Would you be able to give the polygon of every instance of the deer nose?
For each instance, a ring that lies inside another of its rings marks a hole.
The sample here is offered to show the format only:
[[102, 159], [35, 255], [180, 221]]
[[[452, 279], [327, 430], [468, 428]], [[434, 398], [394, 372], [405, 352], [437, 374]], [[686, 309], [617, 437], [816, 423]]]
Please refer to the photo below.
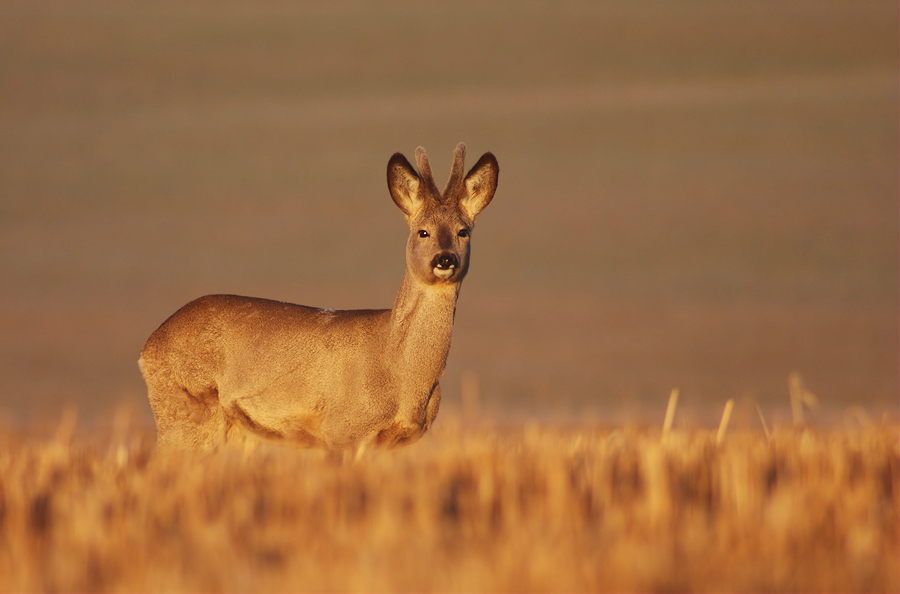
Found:
[[459, 266], [459, 259], [455, 254], [448, 252], [443, 252], [434, 257], [432, 268], [436, 268], [442, 270], [450, 270]]

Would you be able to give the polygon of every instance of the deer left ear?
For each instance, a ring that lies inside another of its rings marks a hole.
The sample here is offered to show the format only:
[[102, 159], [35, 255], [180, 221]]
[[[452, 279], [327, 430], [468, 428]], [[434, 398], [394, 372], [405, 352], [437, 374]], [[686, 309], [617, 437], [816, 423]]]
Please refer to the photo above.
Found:
[[499, 165], [493, 154], [489, 152], [484, 154], [466, 175], [465, 182], [466, 193], [459, 201], [459, 206], [468, 217], [473, 220], [491, 201], [497, 188], [499, 172]]
[[389, 190], [393, 200], [409, 219], [413, 217], [422, 207], [425, 198], [421, 195], [422, 185], [422, 180], [403, 155], [398, 152], [391, 157], [387, 169], [387, 179]]

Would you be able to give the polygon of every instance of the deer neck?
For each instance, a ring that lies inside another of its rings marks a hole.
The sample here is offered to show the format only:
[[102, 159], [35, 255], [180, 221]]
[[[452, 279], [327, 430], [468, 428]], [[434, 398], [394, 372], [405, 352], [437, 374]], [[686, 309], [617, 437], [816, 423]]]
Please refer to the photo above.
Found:
[[388, 360], [393, 361], [395, 373], [399, 374], [403, 392], [430, 391], [443, 372], [450, 346], [456, 306], [460, 284], [431, 286], [415, 281], [408, 270], [404, 274], [403, 282], [391, 312], [388, 352]]

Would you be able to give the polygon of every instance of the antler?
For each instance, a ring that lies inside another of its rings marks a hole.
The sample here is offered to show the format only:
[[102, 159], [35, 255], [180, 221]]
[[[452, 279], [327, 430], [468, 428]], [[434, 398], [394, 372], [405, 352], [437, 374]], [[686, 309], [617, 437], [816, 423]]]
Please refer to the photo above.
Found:
[[437, 188], [433, 176], [432, 170], [424, 148], [420, 146], [418, 146], [415, 152], [416, 161], [419, 171], [420, 176], [424, 182], [431, 194], [439, 197], [441, 195], [437, 192]]
[[451, 169], [451, 173], [442, 195], [447, 196], [449, 191], [457, 186], [462, 187], [465, 177], [465, 171], [464, 166], [466, 150], [465, 144], [461, 142], [457, 146], [454, 152], [454, 161]]

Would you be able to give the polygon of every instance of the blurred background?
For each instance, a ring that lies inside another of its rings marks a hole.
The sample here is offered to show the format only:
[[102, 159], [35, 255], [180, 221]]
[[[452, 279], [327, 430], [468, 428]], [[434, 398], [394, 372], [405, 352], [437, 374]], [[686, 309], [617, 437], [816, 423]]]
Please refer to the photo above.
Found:
[[484, 417], [661, 422], [670, 388], [681, 388], [680, 422], [714, 423], [729, 397], [777, 417], [788, 413], [788, 374], [798, 372], [819, 401], [822, 420], [858, 405], [875, 419], [898, 409], [898, 7], [895, 0], [847, 2], [640, 1], [582, 2], [104, 2], [3, 2], [0, 21], [0, 410], [13, 421], [53, 416], [74, 405], [82, 418], [100, 418], [123, 404], [151, 419], [136, 361], [147, 336], [185, 302], [207, 293], [236, 293], [333, 308], [389, 308], [403, 275], [406, 228], [386, 189], [385, 170], [391, 153], [426, 146], [440, 186], [447, 177], [455, 143], [467, 142], [470, 165], [489, 149], [501, 163], [499, 191], [476, 225], [470, 270], [459, 303], [453, 344], [444, 379], [444, 411], [460, 411], [462, 385], [477, 386]]

